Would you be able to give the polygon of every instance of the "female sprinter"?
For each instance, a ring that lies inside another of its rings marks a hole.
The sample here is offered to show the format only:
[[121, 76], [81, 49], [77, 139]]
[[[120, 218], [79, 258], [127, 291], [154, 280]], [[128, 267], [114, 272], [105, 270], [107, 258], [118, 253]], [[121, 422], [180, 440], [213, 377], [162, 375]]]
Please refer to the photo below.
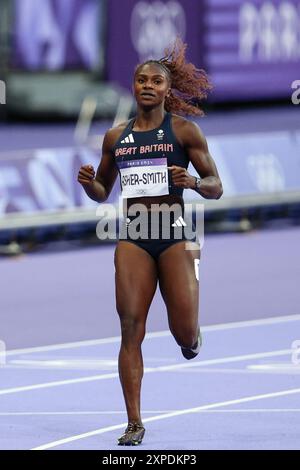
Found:
[[[197, 238], [193, 239], [197, 249], [186, 250], [186, 237], [182, 232], [185, 225], [184, 214], [183, 189], [191, 188], [204, 198], [217, 199], [221, 197], [223, 190], [216, 166], [209, 152], [204, 135], [196, 124], [178, 115], [202, 115], [203, 113], [195, 103], [206, 96], [211, 87], [205, 72], [186, 62], [185, 55], [186, 46], [179, 39], [163, 59], [148, 61], [136, 66], [133, 88], [137, 106], [136, 116], [131, 120], [107, 131], [104, 138], [102, 158], [96, 173], [91, 165], [83, 165], [79, 171], [78, 178], [89, 198], [101, 203], [108, 198], [117, 177], [120, 173], [123, 200], [127, 205], [125, 230], [127, 235], [118, 241], [115, 252], [116, 308], [120, 319], [122, 340], [119, 356], [119, 373], [128, 415], [128, 427], [118, 441], [118, 445], [136, 445], [141, 443], [145, 432], [140, 413], [140, 395], [143, 372], [143, 360], [141, 350], [147, 316], [158, 282], [167, 311], [170, 330], [186, 359], [192, 359], [198, 354], [201, 344], [201, 337], [198, 322], [198, 276], [194, 270], [200, 257], [200, 249]], [[175, 205], [181, 209], [180, 215], [167, 218], [170, 230], [169, 238], [161, 237], [161, 227], [166, 224], [159, 219], [158, 227], [151, 226], [151, 213], [163, 204], [164, 209]], [[137, 214], [130, 214], [130, 207], [137, 203], [142, 204], [147, 215], [147, 233], [137, 238], [128, 234]], [[188, 173], [187, 168], [190, 161], [201, 178], [196, 178]], [[160, 236], [150, 237], [156, 227]]]

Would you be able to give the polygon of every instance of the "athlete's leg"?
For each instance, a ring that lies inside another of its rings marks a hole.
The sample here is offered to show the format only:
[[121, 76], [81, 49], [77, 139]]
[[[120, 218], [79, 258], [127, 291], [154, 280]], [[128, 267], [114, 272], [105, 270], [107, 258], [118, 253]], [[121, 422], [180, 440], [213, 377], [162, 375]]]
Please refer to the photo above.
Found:
[[159, 282], [161, 293], [167, 308], [170, 331], [179, 345], [184, 348], [191, 348], [197, 342], [198, 334], [199, 289], [199, 282], [196, 276], [200, 258], [200, 246], [196, 243], [192, 243], [195, 249], [191, 250], [186, 250], [186, 242], [182, 241], [174, 244], [162, 252], [158, 260], [158, 268]]
[[154, 259], [144, 250], [133, 243], [124, 241], [119, 241], [115, 253], [115, 266], [116, 272], [115, 276], [116, 286], [116, 307], [120, 318], [122, 338], [121, 347], [119, 357], [119, 374], [125, 400], [128, 417], [128, 421], [141, 422], [140, 407], [140, 392], [143, 373], [143, 362], [141, 350], [141, 345], [145, 335], [145, 327], [148, 311], [156, 289], [157, 283], [157, 269]]

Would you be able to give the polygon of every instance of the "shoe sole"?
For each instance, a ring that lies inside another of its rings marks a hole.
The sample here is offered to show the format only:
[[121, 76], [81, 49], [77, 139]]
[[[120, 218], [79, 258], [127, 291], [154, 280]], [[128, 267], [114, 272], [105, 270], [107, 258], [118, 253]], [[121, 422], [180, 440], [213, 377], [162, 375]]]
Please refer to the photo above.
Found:
[[138, 441], [133, 441], [129, 443], [118, 443], [118, 445], [123, 446], [136, 446], [140, 444], [141, 444], [142, 440]]

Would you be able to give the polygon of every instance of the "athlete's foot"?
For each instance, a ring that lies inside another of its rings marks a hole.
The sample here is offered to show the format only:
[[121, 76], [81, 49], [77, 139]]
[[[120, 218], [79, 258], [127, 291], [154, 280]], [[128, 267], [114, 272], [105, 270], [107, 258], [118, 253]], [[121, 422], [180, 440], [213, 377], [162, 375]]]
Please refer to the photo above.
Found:
[[192, 348], [186, 348], [182, 347], [181, 350], [184, 357], [188, 360], [195, 358], [198, 354], [200, 350], [202, 343], [202, 337], [200, 331], [201, 330], [199, 330], [197, 342], [193, 346]]
[[145, 433], [145, 429], [142, 424], [133, 422], [130, 422], [127, 427], [124, 433], [118, 440], [118, 445], [132, 446], [141, 444], [143, 438]]

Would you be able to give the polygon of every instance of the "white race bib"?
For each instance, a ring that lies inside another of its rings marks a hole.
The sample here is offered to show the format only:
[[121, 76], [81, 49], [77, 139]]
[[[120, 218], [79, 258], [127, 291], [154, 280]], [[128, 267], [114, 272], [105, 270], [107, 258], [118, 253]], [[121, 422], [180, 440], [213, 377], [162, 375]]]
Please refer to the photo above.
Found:
[[156, 196], [169, 194], [168, 174], [167, 163], [167, 158], [152, 158], [154, 159], [133, 160], [121, 162], [120, 161], [119, 166], [121, 177], [122, 194], [124, 198], [129, 198], [145, 196]]

